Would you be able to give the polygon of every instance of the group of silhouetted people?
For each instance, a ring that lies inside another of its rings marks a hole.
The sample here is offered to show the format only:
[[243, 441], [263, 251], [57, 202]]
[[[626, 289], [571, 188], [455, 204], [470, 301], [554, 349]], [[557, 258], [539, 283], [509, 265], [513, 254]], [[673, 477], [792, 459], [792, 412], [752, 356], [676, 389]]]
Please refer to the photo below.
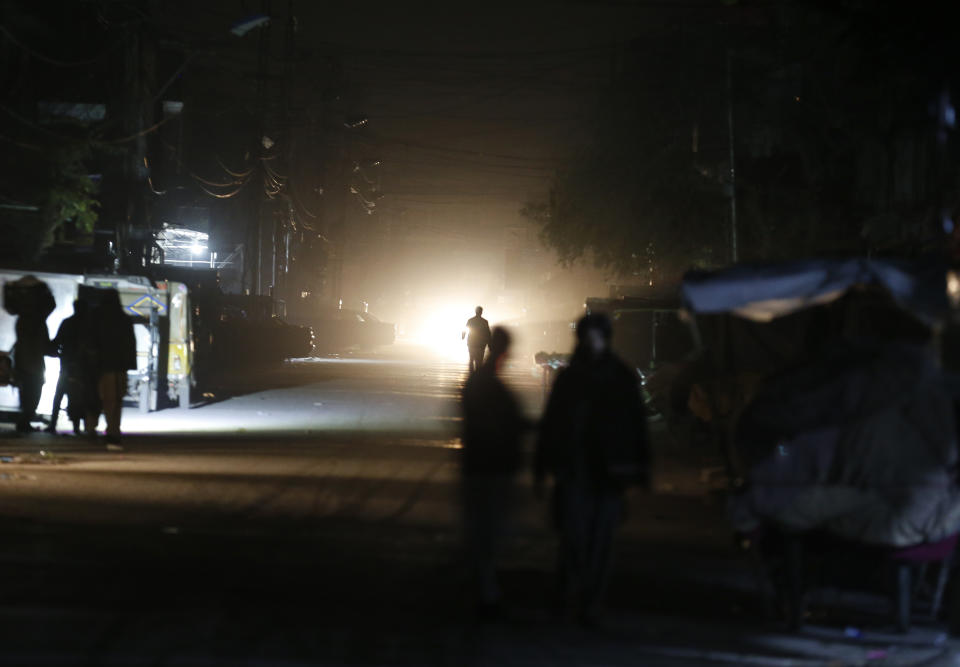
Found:
[[74, 314], [62, 321], [54, 339], [50, 341], [46, 322], [51, 310], [27, 306], [18, 310], [15, 327], [16, 341], [13, 351], [13, 378], [19, 392], [20, 412], [16, 427], [19, 432], [31, 432], [44, 383], [46, 366], [45, 357], [60, 357], [60, 373], [55, 391], [48, 431], [55, 434], [63, 399], [67, 398], [66, 414], [72, 423], [74, 433], [95, 437], [101, 413], [105, 416], [106, 424], [105, 442], [109, 444], [119, 444], [122, 401], [127, 392], [127, 371], [136, 368], [136, 343], [132, 320], [124, 313], [117, 290], [97, 290], [98, 300], [94, 306], [81, 299], [73, 301]]
[[[611, 351], [612, 326], [608, 318], [597, 313], [583, 317], [576, 327], [577, 345], [568, 367], [558, 374], [539, 426], [533, 464], [534, 492], [539, 499], [546, 498], [549, 481], [551, 513], [558, 538], [558, 611], [565, 617], [590, 626], [598, 621], [612, 564], [614, 532], [624, 516], [626, 489], [632, 485], [649, 486], [650, 467], [645, 415], [636, 374]], [[465, 539], [480, 617], [489, 618], [498, 615], [501, 595], [496, 574], [496, 557], [515, 494], [515, 480], [523, 465], [522, 442], [524, 432], [532, 426], [498, 373], [510, 347], [510, 335], [501, 326], [490, 330], [478, 307], [471, 332], [487, 333], [490, 354], [469, 377], [463, 389], [462, 496]], [[471, 370], [476, 360], [471, 348]]]

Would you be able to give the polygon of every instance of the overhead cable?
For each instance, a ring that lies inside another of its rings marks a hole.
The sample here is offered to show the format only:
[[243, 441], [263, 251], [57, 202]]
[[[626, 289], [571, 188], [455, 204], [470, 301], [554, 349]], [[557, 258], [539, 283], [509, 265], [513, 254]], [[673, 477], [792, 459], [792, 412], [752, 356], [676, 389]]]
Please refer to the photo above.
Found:
[[39, 146], [19, 141], [19, 140], [8, 137], [4, 135], [0, 134], [0, 140], [4, 141], [22, 148], [29, 150], [37, 151], [41, 151], [43, 149]]
[[99, 140], [99, 143], [106, 144], [116, 144], [128, 142], [155, 131], [168, 122], [179, 116], [169, 116], [149, 127], [128, 136], [116, 139], [103, 140]]
[[438, 152], [468, 155], [479, 157], [488, 157], [516, 161], [549, 163], [550, 162], [563, 162], [565, 158], [557, 156], [538, 158], [533, 157], [456, 148], [430, 144], [370, 133], [363, 137], [384, 143], [400, 145], [413, 148]]
[[[266, 161], [268, 158], [261, 158], [261, 160], [264, 160], [263, 165], [266, 170], [272, 175], [281, 180], [286, 180], [287, 176], [281, 174], [275, 169]], [[274, 159], [274, 156], [269, 159]]]
[[238, 194], [243, 190], [243, 186], [238, 187], [237, 189], [230, 193], [223, 194], [219, 194], [206, 189], [203, 185], [198, 183], [197, 186], [207, 194], [215, 198], [220, 199], [226, 199], [234, 197]]
[[208, 180], [195, 174], [192, 171], [188, 172], [190, 176], [199, 182], [212, 187], [218, 187], [225, 188], [245, 185], [247, 181], [243, 179], [225, 183], [220, 183]]
[[310, 211], [291, 190], [292, 199], [299, 208], [310, 217], [315, 219], [319, 219], [319, 216]]
[[253, 170], [253, 167], [251, 167], [245, 172], [236, 172], [227, 167], [219, 156], [216, 156], [216, 159], [222, 169], [229, 175], [235, 178], [245, 178], [249, 177]]
[[[13, 118], [23, 124], [63, 143], [72, 143], [82, 139], [78, 137], [67, 137], [50, 130], [42, 125], [24, 117], [14, 110], [4, 105], [0, 105], [0, 109]], [[154, 132], [166, 123], [177, 117], [170, 116], [149, 127], [128, 136], [115, 139], [94, 139], [87, 137], [92, 143], [100, 145], [112, 145], [124, 143]]]
[[65, 61], [54, 58], [41, 53], [27, 45], [19, 39], [12, 33], [4, 25], [0, 24], [0, 34], [2, 34], [12, 43], [36, 59], [51, 65], [62, 67], [80, 67], [96, 63], [120, 44], [116, 42], [104, 51], [94, 57], [87, 59], [75, 61]]
[[146, 170], [147, 176], [147, 183], [151, 191], [154, 195], [161, 196], [165, 195], [167, 191], [158, 191], [155, 187], [153, 183], [152, 178], [150, 174], [150, 167], [149, 162], [147, 156], [143, 156], [143, 163]]
[[29, 119], [24, 117], [14, 110], [4, 105], [0, 104], [0, 109], [14, 119], [26, 126], [36, 130], [46, 135], [65, 143], [72, 143], [77, 139], [64, 136], [52, 131], [45, 127]]
[[500, 58], [552, 56], [607, 51], [619, 45], [615, 42], [589, 46], [568, 48], [522, 51], [466, 51], [462, 50], [448, 51], [418, 51], [397, 49], [357, 48], [334, 42], [323, 42], [321, 48], [334, 48], [348, 55], [370, 55], [396, 57], [430, 58], [435, 59], [439, 57], [452, 58]]

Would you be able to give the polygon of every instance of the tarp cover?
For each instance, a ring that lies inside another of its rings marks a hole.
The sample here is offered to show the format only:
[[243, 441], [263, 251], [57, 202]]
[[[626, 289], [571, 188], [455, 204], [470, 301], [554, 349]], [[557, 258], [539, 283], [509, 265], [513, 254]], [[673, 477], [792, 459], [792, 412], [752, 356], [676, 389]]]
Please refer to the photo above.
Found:
[[952, 403], [928, 350], [907, 345], [839, 343], [817, 361], [769, 379], [740, 419], [736, 447], [746, 486], [731, 502], [732, 517], [738, 530], [750, 530], [766, 519], [793, 530], [822, 529], [839, 537], [866, 543], [899, 547], [943, 539], [960, 531], [960, 489], [956, 482], [958, 452]]
[[845, 259], [819, 259], [760, 265], [745, 264], [714, 272], [692, 271], [685, 276], [682, 287], [682, 295], [686, 306], [696, 313], [714, 313], [731, 312], [758, 321], [766, 321], [811, 306], [826, 303], [840, 297], [853, 287], [861, 285], [878, 285], [884, 287], [901, 307], [925, 319], [933, 318], [947, 307], [945, 267], [940, 261], [913, 262], [860, 258]]

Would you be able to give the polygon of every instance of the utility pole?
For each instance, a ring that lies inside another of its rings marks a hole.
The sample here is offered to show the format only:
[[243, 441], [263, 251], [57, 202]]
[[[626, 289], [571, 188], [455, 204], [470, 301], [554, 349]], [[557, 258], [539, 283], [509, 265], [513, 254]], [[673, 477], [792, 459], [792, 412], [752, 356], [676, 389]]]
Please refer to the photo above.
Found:
[[[113, 192], [113, 210], [116, 244], [116, 260], [113, 268], [123, 271], [130, 271], [129, 254], [132, 244], [132, 224], [134, 213], [135, 184], [138, 165], [136, 151], [121, 152], [118, 167], [114, 175], [114, 181], [106, 184]], [[136, 97], [140, 87], [140, 28], [135, 28], [126, 32], [123, 38], [123, 57], [120, 63], [121, 71], [121, 85], [116, 104], [116, 111], [122, 136], [130, 136], [140, 130], [140, 120], [139, 107]], [[135, 140], [134, 147], [140, 142]]]
[[343, 264], [346, 240], [350, 180], [349, 175], [349, 155], [346, 144], [347, 140], [343, 135], [337, 143], [334, 169], [335, 173], [335, 181], [334, 194], [336, 207], [333, 218], [333, 227], [330, 235], [332, 254], [330, 261], [332, 272], [332, 285], [331, 294], [334, 307], [338, 308], [342, 305], [343, 289]]
[[733, 98], [732, 78], [733, 48], [727, 47], [725, 63], [726, 75], [726, 91], [727, 121], [729, 152], [729, 167], [728, 180], [730, 207], [730, 222], [731, 262], [735, 264], [738, 260], [738, 243], [736, 197], [735, 144]]
[[[145, 192], [147, 173], [146, 162], [148, 138], [145, 129], [153, 124], [154, 112], [153, 91], [156, 86], [156, 45], [152, 36], [139, 26], [127, 31], [123, 38], [123, 56], [120, 63], [121, 85], [117, 95], [110, 104], [110, 115], [116, 119], [119, 134], [126, 138], [119, 155], [107, 171], [104, 181], [104, 217], [113, 223], [116, 246], [115, 269], [127, 272], [141, 272], [144, 268], [152, 236], [148, 224], [149, 212]], [[147, 5], [152, 13], [155, 9], [155, 2]]]
[[[258, 63], [257, 90], [258, 122], [256, 144], [258, 152], [263, 148], [263, 142], [266, 135], [266, 99], [270, 41], [270, 27], [272, 19], [270, 0], [262, 0], [261, 7], [262, 13], [271, 19], [260, 28], [258, 35]], [[264, 218], [270, 217], [268, 203], [264, 194], [257, 194], [258, 205], [256, 210], [252, 232], [249, 236], [253, 242], [253, 252], [250, 253], [252, 264], [251, 286], [253, 294], [262, 296], [264, 287], [263, 277], [264, 242], [263, 235]], [[264, 169], [262, 162], [259, 169]]]
[[275, 222], [279, 223], [274, 230], [275, 257], [274, 268], [275, 279], [274, 288], [276, 297], [282, 299], [285, 307], [290, 300], [289, 272], [290, 268], [292, 235], [296, 228], [292, 198], [292, 187], [295, 141], [294, 134], [295, 130], [291, 111], [295, 69], [295, 37], [296, 19], [294, 11], [294, 0], [288, 0], [284, 42], [282, 89], [282, 118], [283, 128], [281, 133], [283, 153], [281, 163], [287, 179], [285, 187], [287, 191], [282, 195], [283, 213], [275, 217]]

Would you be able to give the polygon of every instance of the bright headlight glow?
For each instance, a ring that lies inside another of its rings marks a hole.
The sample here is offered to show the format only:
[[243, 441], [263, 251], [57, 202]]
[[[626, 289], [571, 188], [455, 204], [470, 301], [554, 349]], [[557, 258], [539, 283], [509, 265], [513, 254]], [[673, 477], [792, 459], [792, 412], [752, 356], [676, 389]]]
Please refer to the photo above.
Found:
[[430, 311], [418, 329], [414, 337], [416, 343], [429, 348], [439, 357], [454, 361], [461, 361], [466, 365], [468, 358], [468, 353], [465, 340], [461, 337], [465, 330], [465, 324], [468, 319], [473, 316], [474, 306], [452, 305], [440, 306]]
[[951, 304], [954, 308], [960, 306], [960, 275], [956, 272], [950, 270], [947, 274], [947, 293]]

